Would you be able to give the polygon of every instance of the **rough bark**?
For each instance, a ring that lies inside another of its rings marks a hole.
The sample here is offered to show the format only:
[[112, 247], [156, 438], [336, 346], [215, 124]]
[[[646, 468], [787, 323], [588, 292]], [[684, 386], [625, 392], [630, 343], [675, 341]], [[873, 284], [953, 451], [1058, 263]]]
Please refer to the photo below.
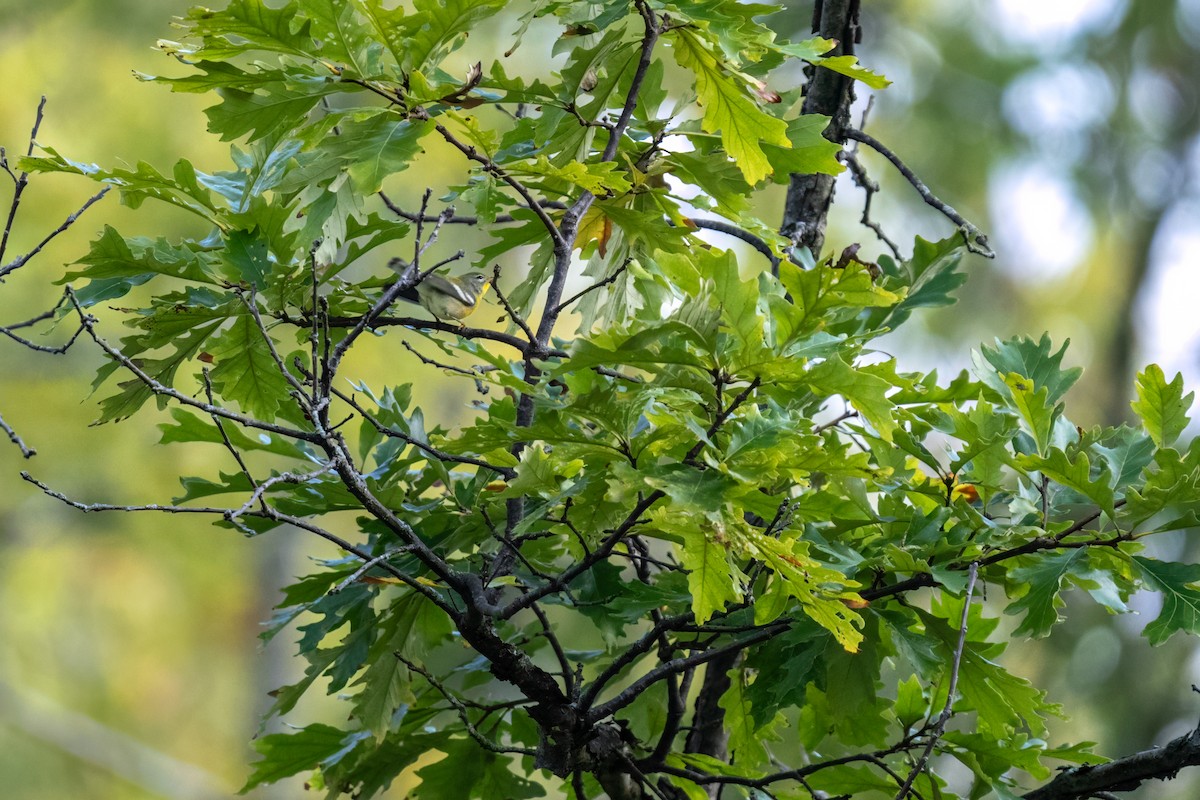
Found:
[[1179, 770], [1187, 766], [1200, 765], [1200, 727], [1183, 736], [1176, 738], [1163, 747], [1144, 751], [1100, 765], [1083, 765], [1062, 771], [1048, 784], [1024, 795], [1024, 800], [1074, 800], [1078, 798], [1098, 797], [1108, 793], [1134, 790], [1144, 781], [1153, 779], [1160, 780], [1174, 778]]
[[[685, 742], [685, 752], [703, 754], [724, 761], [728, 761], [728, 748], [729, 732], [725, 724], [725, 713], [718, 701], [730, 687], [730, 680], [728, 673], [740, 659], [742, 653], [734, 651], [713, 660], [707, 667], [701, 689], [696, 699], [692, 726]], [[718, 784], [706, 787], [709, 795], [714, 800], [719, 797], [721, 788]]]
[[[793, 174], [790, 179], [781, 229], [782, 234], [792, 240], [794, 248], [806, 248], [818, 258], [824, 242], [828, 213], [834, 196], [835, 176], [823, 174]], [[845, 144], [844, 132], [849, 126], [849, 111], [854, 99], [853, 80], [827, 69], [815, 67], [807, 86], [803, 113], [828, 115], [832, 119], [824, 135], [838, 144]], [[859, 0], [818, 0], [814, 12], [813, 32], [839, 42], [832, 55], [849, 55], [854, 53], [854, 45], [859, 36]]]

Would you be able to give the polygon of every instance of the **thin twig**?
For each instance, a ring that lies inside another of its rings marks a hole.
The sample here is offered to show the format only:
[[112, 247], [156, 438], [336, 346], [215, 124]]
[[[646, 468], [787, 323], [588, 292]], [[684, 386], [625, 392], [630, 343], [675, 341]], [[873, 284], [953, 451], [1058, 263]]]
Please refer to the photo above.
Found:
[[967, 585], [965, 590], [958, 639], [953, 656], [946, 702], [940, 714], [929, 728], [929, 737], [922, 753], [898, 791], [894, 800], [905, 800], [918, 776], [924, 769], [953, 714], [953, 707], [959, 679], [961, 663], [966, 646], [968, 623], [972, 597], [978, 574], [979, 563], [973, 562], [969, 568]]
[[561, 303], [553, 310], [556, 315], [589, 293], [600, 289], [607, 285], [612, 284], [620, 275], [624, 273], [632, 260], [631, 257], [626, 259], [620, 266], [609, 275], [601, 280], [585, 288]]
[[587, 716], [588, 723], [593, 724], [608, 717], [637, 700], [647, 688], [670, 675], [679, 673], [689, 668], [703, 664], [727, 653], [740, 651], [760, 642], [773, 638], [788, 629], [790, 622], [782, 621], [764, 626], [753, 633], [725, 645], [673, 660], [662, 664], [640, 677], [616, 695], [613, 699], [590, 710]]
[[428, 357], [421, 353], [407, 341], [402, 341], [403, 346], [419, 360], [422, 364], [465, 376], [477, 380], [480, 378], [480, 373], [474, 369], [469, 369], [446, 363], [440, 362], [434, 359]]
[[995, 253], [989, 246], [987, 236], [974, 225], [961, 216], [956, 210], [935, 196], [913, 171], [892, 151], [869, 134], [853, 128], [848, 128], [844, 131], [846, 138], [866, 144], [889, 161], [914, 188], [926, 203], [937, 210], [957, 225], [963, 235], [965, 243], [970, 251], [988, 258], [995, 258]]
[[365, 562], [348, 577], [329, 590], [328, 594], [336, 594], [343, 591], [362, 577], [370, 570], [393, 556], [409, 552], [410, 548], [406, 547], [398, 547], [387, 551]]
[[758, 252], [769, 260], [773, 270], [777, 270], [780, 259], [763, 239], [744, 229], [724, 221], [693, 217], [686, 220], [698, 228], [709, 230], [733, 237], [750, 245]]
[[[406, 211], [394, 203], [384, 192], [380, 191], [378, 195], [387, 208], [399, 217], [414, 223], [420, 221], [433, 222], [437, 217], [415, 212]], [[477, 216], [456, 214], [446, 219], [446, 224], [478, 225], [484, 222]], [[539, 200], [538, 204], [542, 209], [564, 210], [568, 207], [560, 201], [548, 200]], [[502, 224], [514, 222], [518, 219], [512, 214], [503, 214], [495, 217], [490, 223], [495, 224]]]
[[496, 753], [516, 754], [534, 756], [538, 754], [536, 750], [530, 748], [502, 745], [492, 741], [483, 735], [470, 720], [467, 707], [461, 700], [448, 690], [446, 686], [428, 671], [397, 651], [393, 655], [412, 671], [422, 676], [457, 712], [468, 734], [486, 750]]
[[320, 477], [334, 468], [330, 462], [319, 469], [308, 473], [298, 474], [286, 472], [275, 475], [259, 483], [253, 490], [250, 498], [240, 507], [231, 511], [225, 515], [226, 520], [231, 522], [239, 517], [248, 513], [255, 504], [261, 502], [264, 507], [264, 512], [269, 513], [264, 498], [266, 491], [276, 485], [282, 484], [299, 485]]
[[[544, 348], [538, 345], [531, 345], [517, 336], [484, 328], [472, 328], [437, 320], [408, 317], [381, 316], [373, 318], [367, 327], [372, 330], [387, 327], [404, 327], [419, 330], [432, 330], [453, 333], [465, 339], [484, 339], [507, 345], [536, 358], [556, 357], [563, 358], [568, 356], [567, 351], [555, 348]], [[355, 328], [363, 318], [358, 316], [328, 316], [323, 319], [332, 328]], [[311, 314], [301, 312], [301, 316], [294, 316], [284, 313], [276, 313], [273, 318], [296, 325], [311, 325]], [[396, 293], [397, 297], [406, 290], [401, 290]]]
[[819, 434], [827, 430], [835, 427], [847, 420], [858, 416], [858, 412], [850, 408], [834, 419], [820, 425], [814, 427], [812, 433]]
[[493, 289], [500, 303], [509, 317], [525, 334], [530, 343], [536, 342], [536, 336], [524, 318], [511, 305], [499, 286], [500, 272], [500, 266], [496, 263], [493, 267], [493, 275], [491, 283]]
[[9, 438], [11, 442], [19, 448], [23, 457], [29, 459], [38, 453], [35, 449], [28, 447], [16, 431], [4, 421], [3, 417], [0, 415], [0, 431], [3, 431]]
[[316, 240], [310, 247], [309, 254], [312, 311], [309, 332], [310, 355], [312, 373], [310, 377], [311, 385], [310, 406], [317, 407], [319, 400], [320, 388], [323, 384], [321, 378], [325, 364], [320, 358], [321, 303], [319, 295], [319, 280], [316, 259], [316, 255], [320, 240]]
[[483, 460], [468, 456], [461, 456], [448, 453], [433, 447], [398, 429], [385, 425], [369, 412], [351, 396], [334, 388], [333, 393], [336, 397], [349, 405], [382, 435], [399, 439], [439, 461], [474, 466], [493, 471], [509, 480], [516, 474], [513, 469], [491, 464]]
[[[462, 142], [441, 123], [434, 123], [435, 129], [446, 141], [457, 149], [468, 159], [481, 165], [484, 170], [516, 191], [525, 202], [526, 207], [532, 211], [539, 219], [556, 245], [569, 246], [569, 242], [565, 242], [558, 226], [527, 187], [494, 162], [490, 157], [479, 153], [475, 147]], [[424, 109], [418, 109], [419, 114], [425, 115]]]
[[54, 355], [61, 355], [66, 353], [72, 346], [85, 329], [83, 325], [79, 326], [64, 344], [56, 346], [40, 345], [13, 332], [13, 328], [22, 327], [24, 323], [19, 323], [15, 325], [0, 327], [0, 333], [8, 337], [19, 344], [33, 351]]
[[[0, 163], [14, 180], [14, 192], [11, 202], [3, 233], [0, 237], [0, 263], [2, 263], [7, 250], [8, 243], [24, 191], [28, 184], [29, 173], [23, 170], [19, 177], [15, 176], [8, 164], [7, 155], [0, 148]], [[44, 110], [47, 100], [43, 94], [40, 99], [35, 115], [35, 119], [30, 135], [26, 152], [27, 157], [31, 156], [38, 132], [44, 117]]]
[[[547, 290], [544, 311], [537, 329], [537, 342], [544, 347], [549, 343], [562, 306], [561, 300], [567, 280], [573, 246], [581, 219], [593, 203], [596, 196], [585, 190], [563, 215], [560, 223], [553, 235], [555, 264]], [[635, 0], [635, 7], [643, 19], [644, 27], [638, 64], [632, 77], [622, 110], [609, 135], [609, 139], [601, 156], [601, 161], [610, 162], [615, 158], [620, 142], [626, 131], [638, 102], [641, 88], [652, 61], [653, 52], [662, 32], [658, 19], [645, 0]], [[532, 419], [523, 421], [526, 426]]]
[[564, 694], [574, 699], [576, 690], [571, 666], [562, 645], [553, 628], [545, 612], [537, 603], [531, 605], [531, 609], [536, 616], [543, 631], [543, 636], [549, 643], [560, 665], [564, 686]]
[[[112, 188], [107, 186], [87, 200], [81, 207], [71, 214], [55, 229], [48, 234], [31, 250], [0, 268], [0, 279], [23, 266], [40, 253], [47, 244], [74, 224], [85, 211], [105, 196]], [[4, 251], [0, 250], [0, 259]]]
[[869, 176], [854, 150], [847, 150], [842, 152], [841, 159], [848, 169], [856, 185], [863, 190], [865, 198], [860, 223], [874, 232], [877, 238], [887, 246], [897, 260], [902, 260], [903, 256], [897, 244], [890, 239], [883, 230], [881, 225], [872, 219], [870, 213], [873, 199], [880, 190], [880, 185]]
[[[220, 435], [224, 445], [233, 457], [253, 490], [257, 491], [258, 484], [249, 469], [240, 452], [233, 444], [220, 417], [215, 415], [210, 416]], [[209, 369], [203, 368], [202, 375], [206, 397], [211, 405], [216, 406]], [[262, 504], [265, 509], [265, 500], [261, 500]]]

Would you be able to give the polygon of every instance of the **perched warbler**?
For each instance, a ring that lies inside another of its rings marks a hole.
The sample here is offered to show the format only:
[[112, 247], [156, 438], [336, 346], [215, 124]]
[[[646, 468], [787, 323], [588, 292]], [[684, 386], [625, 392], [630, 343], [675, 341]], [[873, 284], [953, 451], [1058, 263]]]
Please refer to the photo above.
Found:
[[450, 319], [461, 320], [473, 312], [484, 294], [491, 280], [488, 276], [479, 272], [473, 272], [455, 277], [444, 277], [431, 273], [416, 286], [418, 302], [436, 318], [440, 320]]
[[[451, 276], [445, 277], [435, 274], [427, 275], [414, 289], [401, 294], [402, 299], [418, 303], [439, 320], [462, 320], [474, 311], [483, 296], [490, 281], [490, 277], [481, 272], [470, 272], [460, 276]], [[388, 265], [398, 272], [398, 258]]]

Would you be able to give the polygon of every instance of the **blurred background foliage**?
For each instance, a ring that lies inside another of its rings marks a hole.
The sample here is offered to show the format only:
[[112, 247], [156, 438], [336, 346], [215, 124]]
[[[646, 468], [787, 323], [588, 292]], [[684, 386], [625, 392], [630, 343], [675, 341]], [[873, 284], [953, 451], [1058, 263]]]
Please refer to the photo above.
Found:
[[[1067, 360], [1086, 372], [1068, 403], [1068, 415], [1084, 428], [1126, 418], [1135, 366], [1152, 361], [1200, 386], [1200, 272], [1197, 183], [1200, 69], [1200, 0], [864, 0], [862, 59], [895, 81], [874, 103], [865, 128], [898, 153], [937, 194], [987, 231], [999, 256], [991, 262], [973, 256], [959, 305], [919, 316], [888, 344], [903, 367], [958, 372], [981, 341], [1023, 333], [1072, 340]], [[336, 555], [306, 540], [278, 536], [250, 542], [197, 518], [83, 515], [51, 501], [16, 477], [23, 468], [84, 502], [159, 503], [179, 493], [177, 478], [225, 468], [226, 453], [154, 447], [164, 415], [150, 410], [119, 424], [88, 428], [97, 411], [87, 389], [100, 358], [85, 346], [51, 358], [0, 342], [0, 411], [41, 453], [28, 463], [5, 441], [0, 450], [0, 711], [0, 770], [6, 798], [213, 798], [230, 796], [243, 781], [266, 692], [297, 675], [285, 637], [261, 648], [256, 634], [285, 582], [306, 571], [306, 558]], [[0, 145], [22, 152], [40, 95], [50, 99], [40, 138], [73, 159], [114, 165], [144, 160], [164, 170], [182, 155], [207, 172], [227, 168], [229, 147], [204, 132], [203, 96], [177, 95], [136, 82], [130, 72], [180, 74], [182, 68], [151, 47], [157, 38], [174, 38], [168, 21], [191, 5], [184, 0], [0, 1]], [[1177, 639], [1153, 650], [1137, 635], [1152, 607], [1138, 617], [1106, 618], [1093, 604], [1071, 604], [1053, 647], [1018, 642], [1009, 653], [1023, 672], [1072, 712], [1054, 731], [1065, 740], [1098, 740], [1100, 751], [1116, 756], [1163, 742], [1196, 724], [1200, 701], [1188, 687], [1200, 679], [1195, 643]], [[111, 197], [87, 213], [75, 228], [0, 287], [0, 320], [10, 324], [53, 305], [58, 291], [49, 285], [106, 222], [127, 233], [178, 238], [192, 221], [152, 203], [132, 214]], [[907, 255], [913, 234], [940, 239], [949, 228], [881, 158], [863, 150], [861, 158], [882, 189], [872, 212]], [[54, 174], [37, 177], [27, 192], [10, 254], [21, 253], [80, 205], [92, 186]], [[828, 241], [835, 247], [859, 241], [867, 255], [886, 251], [860, 223], [862, 194], [843, 178]], [[460, 420], [470, 399], [424, 381], [417, 396], [431, 418]], [[377, 349], [359, 367], [382, 384], [403, 382], [415, 363]], [[459, 163], [432, 159], [420, 186], [396, 187], [401, 198], [461, 177]], [[782, 35], [806, 38], [812, 3], [803, 0], [772, 18]], [[1200, 782], [1188, 774], [1130, 795], [1141, 798], [1193, 798]], [[529, 74], [550, 68], [528, 45], [514, 55], [508, 71]], [[1158, 544], [1166, 558], [1195, 559], [1189, 532]], [[255, 793], [251, 797], [296, 796], [299, 782]], [[771, 195], [760, 216], [778, 220], [782, 195]], [[309, 706], [294, 713], [304, 722], [323, 712]]]

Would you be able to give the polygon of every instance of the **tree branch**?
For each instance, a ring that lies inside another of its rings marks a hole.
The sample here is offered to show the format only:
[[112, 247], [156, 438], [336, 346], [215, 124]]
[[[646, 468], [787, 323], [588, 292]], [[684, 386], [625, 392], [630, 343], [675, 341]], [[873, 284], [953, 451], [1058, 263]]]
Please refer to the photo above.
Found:
[[849, 128], [844, 131], [846, 138], [866, 144], [889, 161], [913, 187], [926, 203], [954, 222], [961, 232], [967, 247], [970, 251], [988, 258], [995, 258], [995, 253], [989, 246], [987, 236], [949, 205], [935, 196], [913, 171], [892, 151], [873, 137], [860, 130]]
[[739, 652], [752, 645], [769, 639], [780, 634], [789, 627], [789, 622], [777, 622], [766, 626], [753, 633], [722, 646], [703, 651], [662, 664], [636, 680], [611, 700], [592, 709], [587, 716], [588, 724], [594, 724], [612, 715], [636, 700], [648, 687], [672, 674], [677, 674], [693, 667], [710, 662], [732, 652]]
[[[780, 232], [792, 242], [792, 249], [805, 247], [818, 259], [824, 243], [828, 212], [833, 199], [835, 176], [824, 174], [793, 174], [790, 178]], [[840, 145], [845, 143], [844, 129], [849, 127], [849, 110], [854, 98], [853, 80], [820, 66], [815, 66], [806, 88], [803, 113], [827, 115], [831, 120], [824, 133], [824, 137]], [[857, 20], [859, 0], [823, 0], [814, 7], [813, 32], [838, 42], [832, 53], [836, 55], [852, 55], [858, 32]]]
[[971, 563], [969, 570], [969, 576], [964, 596], [958, 640], [954, 651], [946, 702], [940, 714], [927, 729], [929, 737], [921, 754], [895, 796], [895, 800], [903, 800], [910, 794], [913, 784], [925, 767], [953, 714], [953, 706], [959, 680], [961, 663], [967, 639], [967, 629], [971, 602], [978, 574], [978, 563]]
[[1200, 725], [1194, 730], [1173, 740], [1164, 746], [1143, 751], [1099, 765], [1084, 764], [1061, 771], [1050, 783], [1024, 795], [1024, 800], [1076, 800], [1080, 798], [1102, 796], [1102, 793], [1132, 791], [1146, 780], [1166, 780], [1174, 778], [1183, 767], [1200, 765]]

